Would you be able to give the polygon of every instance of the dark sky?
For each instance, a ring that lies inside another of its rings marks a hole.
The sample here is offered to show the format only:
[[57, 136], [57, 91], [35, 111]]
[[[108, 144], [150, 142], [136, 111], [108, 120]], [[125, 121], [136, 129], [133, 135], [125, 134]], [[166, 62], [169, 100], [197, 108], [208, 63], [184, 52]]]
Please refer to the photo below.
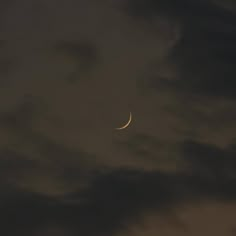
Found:
[[[1, 235], [48, 236], [74, 235], [93, 236], [191, 235], [236, 235], [236, 106], [236, 4], [229, 0], [99, 0], [57, 0], [11, 1], [0, 2], [0, 191], [0, 231]], [[114, 129], [128, 121], [130, 111], [134, 116], [128, 129], [118, 131]]]

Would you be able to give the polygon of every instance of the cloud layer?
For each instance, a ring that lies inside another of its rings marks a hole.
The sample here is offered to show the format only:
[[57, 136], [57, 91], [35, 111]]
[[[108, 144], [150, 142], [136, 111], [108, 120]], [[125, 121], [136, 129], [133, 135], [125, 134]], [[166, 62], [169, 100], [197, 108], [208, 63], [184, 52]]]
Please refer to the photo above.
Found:
[[[204, 211], [210, 206], [209, 217], [226, 214], [223, 209], [235, 208], [235, 172], [236, 168], [235, 153], [235, 79], [236, 23], [235, 7], [230, 2], [194, 1], [116, 1], [51, 1], [39, 1], [33, 3], [26, 1], [3, 5], [0, 23], [0, 34], [2, 39], [0, 43], [0, 183], [1, 231], [5, 235], [136, 235], [156, 235], [158, 231], [168, 236], [167, 228], [171, 228], [175, 233], [190, 235], [199, 221], [201, 234], [210, 235], [204, 229], [204, 224], [197, 216], [197, 211], [192, 204], [198, 204], [199, 200], [208, 202], [198, 207]], [[233, 209], [228, 219], [218, 231], [225, 235], [236, 231], [231, 220], [236, 218]], [[131, 126], [123, 132], [117, 132], [113, 129], [128, 117], [130, 110], [134, 116]], [[187, 214], [193, 220], [189, 221], [182, 216]], [[216, 224], [211, 222], [212, 233]]]

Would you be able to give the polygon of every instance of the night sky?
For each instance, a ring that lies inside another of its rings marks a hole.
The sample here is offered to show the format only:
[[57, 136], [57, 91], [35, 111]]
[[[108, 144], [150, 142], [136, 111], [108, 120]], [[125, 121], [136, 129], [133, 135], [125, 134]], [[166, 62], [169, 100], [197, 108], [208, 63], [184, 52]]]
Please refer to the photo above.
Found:
[[[227, 236], [236, 235], [236, 3], [232, 0], [58, 0], [23, 0], [19, 1], [7, 0], [0, 2], [0, 234], [6, 236], [149, 236], [200, 236]], [[114, 130], [127, 122], [131, 111], [133, 116], [130, 126], [123, 130]]]

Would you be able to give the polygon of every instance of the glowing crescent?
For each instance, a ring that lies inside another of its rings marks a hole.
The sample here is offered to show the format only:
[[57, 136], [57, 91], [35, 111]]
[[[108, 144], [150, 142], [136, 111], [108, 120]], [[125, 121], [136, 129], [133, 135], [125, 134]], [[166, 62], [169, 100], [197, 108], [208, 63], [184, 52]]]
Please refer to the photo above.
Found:
[[132, 114], [130, 111], [130, 116], [128, 122], [123, 126], [119, 128], [116, 128], [117, 130], [121, 130], [127, 128], [131, 122], [132, 120]]

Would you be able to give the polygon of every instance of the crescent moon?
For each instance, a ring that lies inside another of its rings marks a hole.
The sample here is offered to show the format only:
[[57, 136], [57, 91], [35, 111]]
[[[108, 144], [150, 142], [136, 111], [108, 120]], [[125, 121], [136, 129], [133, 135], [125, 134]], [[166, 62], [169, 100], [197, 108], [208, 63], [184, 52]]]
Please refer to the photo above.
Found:
[[115, 129], [117, 130], [121, 130], [127, 128], [130, 124], [132, 120], [132, 114], [130, 111], [130, 114], [128, 122], [124, 125], [121, 127]]

